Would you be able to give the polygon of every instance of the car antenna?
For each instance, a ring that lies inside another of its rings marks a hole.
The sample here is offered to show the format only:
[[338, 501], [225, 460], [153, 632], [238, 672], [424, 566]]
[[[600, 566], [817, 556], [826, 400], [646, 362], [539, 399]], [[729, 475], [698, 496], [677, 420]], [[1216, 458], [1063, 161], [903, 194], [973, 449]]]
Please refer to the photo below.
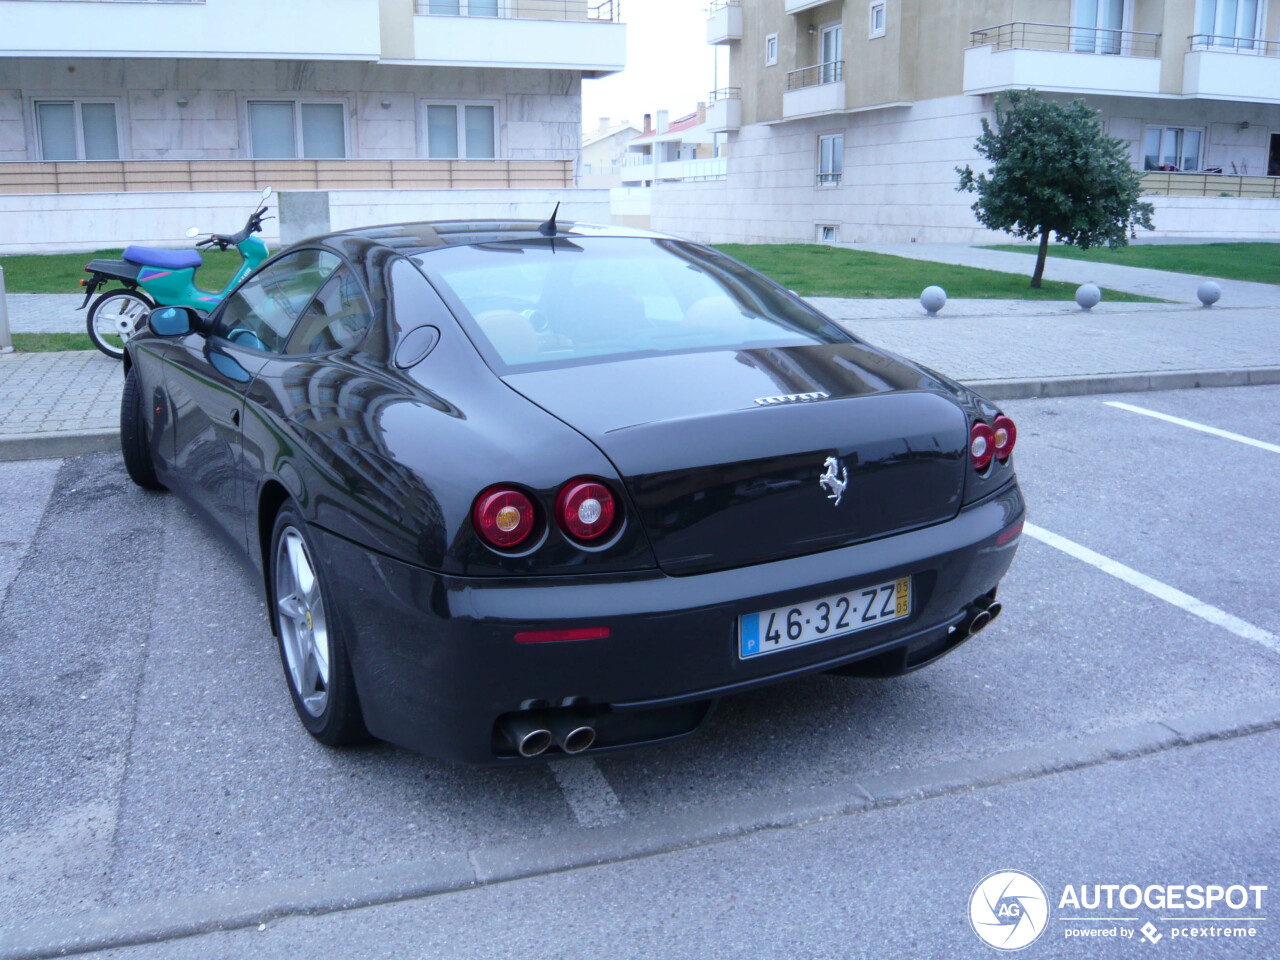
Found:
[[557, 215], [560, 204], [558, 201], [549, 220], [545, 222], [539, 227], [539, 231], [543, 236], [550, 237], [554, 237], [557, 233]]

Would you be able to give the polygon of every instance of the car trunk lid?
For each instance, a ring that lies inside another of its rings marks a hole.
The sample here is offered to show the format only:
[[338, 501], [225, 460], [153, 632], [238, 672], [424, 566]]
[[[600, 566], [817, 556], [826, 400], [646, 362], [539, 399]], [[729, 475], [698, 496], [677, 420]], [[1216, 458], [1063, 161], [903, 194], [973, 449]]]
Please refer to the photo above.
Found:
[[954, 518], [962, 502], [968, 437], [967, 417], [942, 384], [921, 369], [860, 343], [661, 355], [507, 374], [507, 384], [594, 441], [618, 469], [662, 568], [673, 576], [729, 568], [835, 548]]

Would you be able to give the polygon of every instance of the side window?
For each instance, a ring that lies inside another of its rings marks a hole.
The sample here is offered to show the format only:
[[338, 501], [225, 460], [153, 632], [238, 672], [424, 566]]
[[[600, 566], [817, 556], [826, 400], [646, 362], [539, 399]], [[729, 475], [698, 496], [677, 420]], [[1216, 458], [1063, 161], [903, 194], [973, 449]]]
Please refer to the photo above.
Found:
[[372, 312], [361, 285], [354, 272], [344, 265], [331, 275], [305, 312], [285, 347], [285, 353], [296, 355], [322, 353], [354, 346], [360, 341], [372, 322]]
[[213, 333], [238, 345], [268, 352], [281, 352], [300, 314], [341, 262], [336, 255], [321, 250], [303, 250], [279, 259], [249, 279], [228, 299]]

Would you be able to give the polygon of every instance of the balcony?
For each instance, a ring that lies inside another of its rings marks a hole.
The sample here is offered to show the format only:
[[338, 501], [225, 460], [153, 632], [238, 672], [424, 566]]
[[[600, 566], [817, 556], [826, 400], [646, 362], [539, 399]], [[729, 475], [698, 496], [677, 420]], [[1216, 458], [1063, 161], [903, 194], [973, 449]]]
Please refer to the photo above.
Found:
[[414, 60], [425, 64], [466, 67], [506, 67], [581, 71], [590, 78], [620, 72], [626, 64], [626, 27], [620, 20], [619, 0], [426, 0], [418, 0], [414, 22]]
[[1201, 35], [1189, 37], [1190, 49], [1184, 60], [1183, 92], [1186, 97], [1264, 103], [1280, 103], [1280, 43], [1250, 38]]
[[1228, 196], [1241, 198], [1280, 199], [1280, 177], [1271, 177], [1172, 172], [1149, 172], [1142, 175], [1142, 194], [1150, 196], [1197, 197], [1219, 197]]
[[831, 0], [785, 0], [784, 10], [788, 14], [796, 14], [822, 5], [831, 2]]
[[377, 61], [381, 51], [379, 0], [150, 0], [146, 2], [92, 2], [64, 3], [45, 0], [0, 0], [0, 57], [46, 57], [325, 60]]
[[841, 112], [845, 111], [845, 85], [843, 75], [844, 60], [828, 62], [791, 71], [787, 75], [787, 88], [783, 96], [783, 119], [788, 120]]
[[743, 35], [743, 13], [741, 0], [714, 0], [711, 6], [709, 18], [707, 22], [707, 42], [714, 45], [727, 43], [741, 40]]
[[711, 92], [706, 112], [706, 125], [708, 132], [715, 133], [735, 131], [740, 130], [742, 109], [741, 88], [731, 87]]
[[1160, 55], [1161, 38], [1160, 34], [1025, 22], [1015, 22], [973, 31], [964, 64], [964, 93], [973, 95], [1025, 88], [1053, 92], [1148, 96], [1159, 95], [1161, 66]]

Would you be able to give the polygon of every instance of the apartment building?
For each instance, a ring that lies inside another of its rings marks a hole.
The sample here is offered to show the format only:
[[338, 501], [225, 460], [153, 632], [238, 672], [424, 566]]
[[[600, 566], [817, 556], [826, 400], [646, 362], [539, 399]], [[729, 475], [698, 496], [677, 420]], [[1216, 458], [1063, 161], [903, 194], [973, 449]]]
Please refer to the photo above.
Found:
[[707, 126], [707, 105], [699, 102], [693, 113], [670, 121], [668, 110], [658, 110], [655, 115], [646, 114], [642, 131], [630, 141], [622, 168], [622, 183], [628, 187], [648, 187], [656, 183], [719, 180], [725, 177], [725, 158], [719, 141], [724, 133], [712, 133]]
[[585, 133], [582, 143], [579, 183], [585, 187], [615, 188], [622, 186], [622, 166], [627, 155], [629, 142], [641, 133], [641, 129], [627, 120], [615, 123], [608, 117], [601, 117], [596, 129]]
[[[713, 93], [707, 116], [707, 129], [727, 134], [730, 146], [726, 181], [719, 186], [654, 194], [653, 226], [712, 240], [967, 241], [987, 236], [968, 209], [973, 197], [956, 194], [956, 165], [979, 164], [972, 145], [999, 92], [1030, 87], [1060, 98], [1082, 97], [1099, 111], [1109, 133], [1128, 141], [1134, 166], [1146, 172], [1147, 192], [1157, 196], [1157, 228], [1167, 233], [1264, 235], [1274, 230], [1280, 168], [1280, 6], [1267, 0], [958, 0], [943, 4], [914, 0], [714, 0], [707, 24], [708, 43], [729, 46], [731, 86]], [[1206, 210], [1217, 211], [1214, 224], [1196, 224]]]
[[[353, 207], [335, 218], [335, 227], [398, 212], [416, 215], [509, 215], [528, 200], [542, 210], [553, 193], [575, 187], [581, 140], [581, 82], [623, 69], [626, 37], [614, 0], [0, 0], [0, 252], [42, 241], [30, 216], [21, 222], [4, 212], [46, 214], [39, 229], [75, 243], [63, 219], [90, 233], [81, 242], [136, 239], [162, 242], [173, 227], [156, 209], [193, 212], [248, 205], [247, 195], [268, 184], [279, 190], [332, 190], [335, 208]], [[150, 226], [135, 217], [109, 218], [105, 212], [150, 206]], [[104, 212], [90, 218], [70, 215], [90, 209]], [[575, 193], [569, 204], [590, 199]]]

